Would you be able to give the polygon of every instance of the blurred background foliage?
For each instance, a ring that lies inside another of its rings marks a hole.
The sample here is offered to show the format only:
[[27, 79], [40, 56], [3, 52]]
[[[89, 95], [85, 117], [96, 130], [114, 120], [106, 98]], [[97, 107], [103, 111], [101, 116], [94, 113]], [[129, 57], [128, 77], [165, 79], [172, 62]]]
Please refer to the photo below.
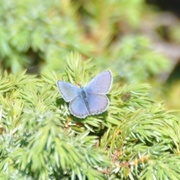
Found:
[[[98, 140], [94, 137], [89, 137], [87, 130], [98, 129], [103, 117], [98, 120], [90, 117], [85, 124], [75, 130], [73, 129], [72, 134], [78, 130], [85, 133], [76, 137], [75, 144], [71, 141], [71, 137], [66, 137], [66, 134], [57, 134], [58, 126], [62, 127], [70, 124], [68, 120], [59, 119], [59, 115], [65, 114], [65, 118], [68, 114], [67, 106], [61, 106], [61, 110], [52, 115], [57, 107], [53, 104], [55, 99], [59, 96], [54, 87], [56, 82], [59, 78], [69, 77], [76, 78], [84, 83], [89, 77], [84, 80], [85, 76], [81, 76], [81, 72], [87, 72], [94, 71], [93, 65], [96, 65], [96, 72], [106, 69], [111, 69], [115, 78], [115, 82], [119, 82], [124, 87], [121, 92], [113, 91], [112, 99], [117, 106], [116, 96], [121, 97], [124, 102], [124, 109], [112, 117], [108, 117], [102, 127], [108, 127], [108, 123], [112, 122], [117, 125], [117, 114], [127, 126], [124, 132], [124, 138], [129, 132], [127, 128], [129, 123], [124, 119], [131, 119], [134, 114], [129, 115], [128, 112], [132, 113], [132, 109], [126, 109], [128, 104], [128, 92], [133, 92], [144, 97], [139, 101], [135, 96], [130, 103], [135, 103], [133, 108], [137, 110], [138, 103], [147, 108], [151, 106], [150, 112], [145, 112], [153, 119], [153, 113], [158, 115], [163, 114], [161, 118], [167, 120], [171, 119], [171, 114], [165, 115], [166, 114], [161, 108], [153, 109], [153, 104], [150, 103], [150, 99], [146, 100], [147, 86], [138, 85], [145, 82], [152, 85], [151, 94], [150, 96], [159, 101], [165, 101], [165, 106], [170, 109], [180, 109], [180, 35], [179, 13], [176, 6], [175, 15], [167, 11], [169, 9], [162, 7], [167, 10], [162, 12], [159, 6], [155, 6], [154, 0], [62, 0], [5, 0], [7, 1], [0, 0], [0, 73], [4, 75], [1, 80], [1, 105], [3, 102], [6, 110], [2, 117], [7, 117], [9, 123], [5, 122], [4, 128], [9, 135], [1, 138], [2, 147], [1, 152], [6, 153], [1, 156], [6, 158], [0, 166], [7, 173], [6, 165], [15, 162], [18, 168], [33, 173], [26, 176], [39, 177], [39, 169], [43, 169], [45, 176], [47, 168], [51, 169], [51, 165], [59, 163], [60, 154], [52, 155], [57, 157], [51, 160], [46, 166], [41, 162], [37, 166], [31, 163], [32, 155], [27, 161], [23, 162], [24, 158], [29, 155], [25, 154], [19, 161], [19, 154], [14, 151], [18, 146], [15, 142], [23, 141], [24, 145], [20, 151], [25, 153], [26, 149], [27, 137], [30, 142], [29, 147], [34, 147], [39, 146], [35, 143], [36, 135], [47, 140], [52, 147], [52, 150], [47, 144], [44, 160], [48, 157], [51, 152], [60, 152], [64, 148], [75, 149], [74, 153], [79, 157], [79, 161], [72, 156], [71, 160], [79, 164], [83, 161], [85, 165], [83, 170], [85, 173], [87, 167], [97, 166], [102, 163], [103, 156], [99, 156], [96, 162], [93, 162], [96, 158], [92, 152], [88, 153], [88, 148], [82, 148], [79, 144], [83, 137], [88, 137], [83, 143], [91, 145]], [[132, 141], [135, 142], [137, 138], [141, 137], [140, 142], [144, 142], [147, 140], [146, 145], [153, 144], [153, 148], [149, 150], [154, 152], [153, 158], [156, 159], [155, 150], [159, 150], [157, 156], [161, 154], [160, 149], [166, 144], [160, 137], [153, 139], [143, 139], [143, 133], [140, 135], [132, 128], [132, 134], [128, 135], [128, 142]], [[136, 148], [133, 152], [135, 157], [130, 157], [131, 152], [136, 143], [132, 143], [130, 149], [126, 149], [125, 157], [132, 158], [131, 163], [137, 164], [137, 174], [129, 174], [136, 178], [139, 171], [145, 166], [142, 164], [148, 160], [148, 153], [143, 150], [141, 155], [137, 153]], [[9, 133], [18, 125], [24, 111], [23, 119], [21, 130], [27, 126], [32, 128], [32, 132], [21, 131], [13, 143], [11, 140], [13, 133]], [[128, 177], [129, 167], [124, 158], [124, 164], [120, 163], [123, 168], [117, 167], [113, 169], [117, 177], [122, 177], [119, 172], [123, 174], [124, 178]], [[54, 149], [57, 142], [48, 140], [48, 138], [43, 136], [43, 131], [47, 133], [52, 132], [56, 134], [53, 137], [64, 139], [62, 143], [58, 144], [62, 149]], [[177, 151], [179, 154], [178, 137], [174, 137], [178, 141], [173, 143], [172, 139], [164, 139], [170, 142], [170, 147], [164, 147], [169, 151]], [[82, 63], [78, 63], [78, 56], [68, 55], [72, 52], [76, 52], [80, 54], [85, 64], [91, 61], [91, 66], [89, 65], [85, 68]], [[34, 130], [35, 134], [33, 137], [33, 129], [40, 123], [37, 121], [44, 118], [44, 127], [48, 128], [41, 131]], [[119, 130], [115, 129], [109, 129], [102, 141], [105, 147], [107, 137], [111, 137], [113, 131]], [[73, 170], [72, 177], [78, 176], [84, 178], [81, 173], [81, 169]], [[150, 166], [148, 166], [147, 171], [142, 171], [142, 177], [149, 174], [153, 168], [149, 160]], [[100, 174], [92, 168], [88, 176], [89, 178], [93, 174], [99, 178], [102, 178]], [[35, 114], [38, 120], [32, 122], [28, 122], [29, 118], [28, 114]], [[41, 78], [44, 73], [42, 80], [37, 79], [33, 76], [23, 74], [26, 69], [28, 74], [38, 74]], [[55, 177], [59, 177], [58, 171], [59, 165], [51, 174]], [[114, 158], [116, 159], [115, 149], [113, 149], [111, 142], [107, 142], [107, 146], [112, 148]], [[68, 176], [73, 168], [69, 163], [66, 175]], [[170, 154], [163, 154], [167, 159], [171, 159]], [[15, 171], [10, 178], [18, 177]], [[55, 71], [54, 75], [49, 75], [49, 70]], [[164, 164], [159, 164], [159, 173], [161, 174], [161, 166]], [[9, 152], [13, 152], [11, 157], [6, 156]], [[42, 99], [40, 102], [38, 94], [42, 94]], [[46, 106], [53, 108], [47, 112]], [[71, 142], [70, 146], [66, 147], [66, 142]], [[70, 125], [74, 128], [79, 122]], [[52, 125], [54, 129], [49, 130], [48, 126]], [[135, 119], [138, 123], [143, 117]], [[17, 169], [12, 166], [11, 172]], [[143, 149], [143, 144], [139, 144], [135, 147], [141, 146]], [[160, 138], [162, 144], [158, 145], [159, 139]], [[140, 112], [135, 112], [138, 118]], [[5, 174], [1, 173], [0, 176], [3, 178]], [[63, 163], [61, 173], [65, 166]], [[8, 144], [2, 144], [4, 140]], [[20, 73], [15, 76], [11, 74]], [[141, 109], [140, 113], [146, 111]], [[45, 116], [40, 114], [46, 112]], [[20, 138], [26, 137], [24, 141]], [[100, 152], [93, 152], [97, 155]], [[99, 172], [105, 171], [102, 168]], [[58, 78], [57, 74], [62, 74]], [[17, 93], [15, 88], [19, 88]], [[122, 107], [119, 102], [118, 107]], [[85, 160], [82, 156], [87, 156]], [[121, 134], [118, 138], [122, 139]], [[55, 120], [51, 123], [49, 120]], [[175, 150], [171, 147], [177, 147]], [[84, 154], [79, 153], [82, 150]], [[50, 94], [45, 95], [48, 91]], [[22, 97], [18, 97], [21, 93]], [[170, 168], [170, 164], [166, 167]], [[173, 156], [178, 161], [180, 160]], [[166, 163], [165, 159], [161, 158]], [[23, 108], [25, 105], [27, 109]], [[173, 134], [172, 137], [177, 136]], [[77, 73], [76, 77], [73, 76]], [[177, 172], [173, 171], [172, 174]]]
[[[30, 69], [37, 65], [39, 71], [49, 68], [57, 69], [62, 68], [64, 57], [71, 51], [77, 51], [87, 56], [93, 57], [94, 61], [99, 58], [103, 58], [102, 63], [110, 61], [113, 57], [109, 59], [106, 54], [113, 55], [120, 58], [115, 61], [121, 61], [121, 59], [135, 59], [140, 62], [138, 55], [142, 50], [151, 51], [150, 47], [147, 46], [147, 41], [141, 38], [137, 39], [135, 35], [130, 38], [124, 38], [124, 42], [120, 41], [122, 37], [126, 37], [126, 34], [131, 34], [139, 29], [139, 26], [142, 26], [142, 16], [146, 10], [146, 6], [142, 0], [131, 0], [131, 4], [126, 1], [105, 1], [101, 0], [97, 1], [60, 1], [56, 0], [48, 1], [34, 0], [22, 2], [21, 0], [14, 1], [9, 0], [5, 2], [1, 2], [1, 61], [2, 63], [1, 70], [7, 69], [12, 72], [16, 72], [25, 68]], [[166, 59], [159, 66], [160, 69], [166, 66]], [[121, 58], [120, 51], [124, 51]], [[137, 57], [128, 57], [128, 54]], [[149, 71], [154, 71], [151, 67]], [[125, 47], [120, 44], [124, 43]], [[150, 54], [148, 51], [147, 58]], [[110, 62], [108, 66], [112, 63]]]

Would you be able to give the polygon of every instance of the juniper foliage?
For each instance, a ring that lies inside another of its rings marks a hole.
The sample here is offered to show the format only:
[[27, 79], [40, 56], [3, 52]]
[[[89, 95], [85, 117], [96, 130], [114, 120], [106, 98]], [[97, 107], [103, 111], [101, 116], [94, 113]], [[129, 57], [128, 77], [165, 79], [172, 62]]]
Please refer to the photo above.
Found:
[[56, 85], [57, 80], [65, 80], [77, 85], [86, 85], [92, 77], [100, 72], [98, 68], [94, 66], [92, 60], [82, 61], [81, 57], [77, 54], [71, 54], [68, 59], [66, 68], [64, 73], [51, 72], [43, 74], [39, 77], [28, 75], [25, 72], [17, 74], [10, 74], [4, 73], [0, 80], [0, 107], [1, 112], [0, 123], [1, 127], [0, 144], [0, 179], [73, 179], [143, 179], [178, 179], [180, 172], [179, 141], [180, 143], [180, 123], [176, 113], [165, 110], [162, 103], [157, 103], [152, 100], [150, 94], [150, 86], [146, 84], [120, 84], [118, 80], [115, 76], [113, 86], [108, 96], [110, 100], [110, 105], [107, 111], [99, 115], [94, 116], [90, 116], [85, 119], [79, 119], [71, 115], [68, 109], [68, 105], [62, 98]]

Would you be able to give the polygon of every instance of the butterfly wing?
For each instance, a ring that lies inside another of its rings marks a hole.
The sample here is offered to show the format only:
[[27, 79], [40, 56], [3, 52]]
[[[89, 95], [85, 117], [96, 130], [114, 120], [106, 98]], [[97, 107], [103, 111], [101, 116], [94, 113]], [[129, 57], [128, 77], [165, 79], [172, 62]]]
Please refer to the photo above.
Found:
[[107, 70], [108, 71], [104, 71], [92, 79], [85, 88], [87, 93], [103, 94], [107, 94], [109, 91], [111, 87], [112, 83], [112, 75], [111, 71]]
[[70, 102], [69, 109], [70, 107], [70, 112], [75, 116], [79, 118], [84, 118], [89, 115], [89, 113], [84, 101], [82, 97], [80, 95], [78, 96]]
[[90, 112], [91, 115], [99, 114], [107, 110], [109, 104], [109, 100], [106, 95], [100, 94], [88, 94], [88, 100]]
[[80, 88], [79, 88], [74, 85], [73, 84], [62, 81], [57, 81], [57, 85], [61, 94], [63, 98], [66, 102], [70, 102], [71, 101], [78, 96], [80, 92]]

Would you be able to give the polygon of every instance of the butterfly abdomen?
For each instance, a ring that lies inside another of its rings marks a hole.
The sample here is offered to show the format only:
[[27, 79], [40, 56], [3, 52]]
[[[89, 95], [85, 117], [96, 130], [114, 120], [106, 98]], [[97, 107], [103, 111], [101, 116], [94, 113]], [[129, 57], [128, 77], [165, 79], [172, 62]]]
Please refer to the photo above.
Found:
[[90, 109], [87, 96], [86, 92], [82, 86], [81, 89], [81, 95], [87, 109], [90, 115]]

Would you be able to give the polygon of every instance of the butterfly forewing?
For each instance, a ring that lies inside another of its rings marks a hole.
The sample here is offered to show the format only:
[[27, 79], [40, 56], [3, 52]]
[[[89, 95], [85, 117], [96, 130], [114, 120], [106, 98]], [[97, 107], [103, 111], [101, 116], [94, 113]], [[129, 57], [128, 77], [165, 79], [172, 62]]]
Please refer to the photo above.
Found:
[[102, 113], [102, 112], [106, 111], [107, 108], [109, 104], [109, 101], [106, 95], [94, 94], [89, 94], [88, 96], [88, 100], [90, 112], [91, 115], [98, 114]]
[[61, 93], [63, 97], [66, 102], [70, 102], [71, 101], [78, 96], [80, 92], [80, 88], [79, 88], [72, 84], [62, 81], [58, 81], [57, 84], [58, 87], [60, 92]]
[[80, 118], [84, 118], [89, 115], [89, 113], [84, 101], [81, 96], [76, 97], [74, 100], [73, 99], [70, 103], [70, 110], [73, 115]]
[[101, 73], [92, 79], [85, 88], [88, 93], [106, 94], [108, 93], [111, 87], [112, 83], [112, 75], [111, 71], [107, 70], [108, 71], [105, 71]]

